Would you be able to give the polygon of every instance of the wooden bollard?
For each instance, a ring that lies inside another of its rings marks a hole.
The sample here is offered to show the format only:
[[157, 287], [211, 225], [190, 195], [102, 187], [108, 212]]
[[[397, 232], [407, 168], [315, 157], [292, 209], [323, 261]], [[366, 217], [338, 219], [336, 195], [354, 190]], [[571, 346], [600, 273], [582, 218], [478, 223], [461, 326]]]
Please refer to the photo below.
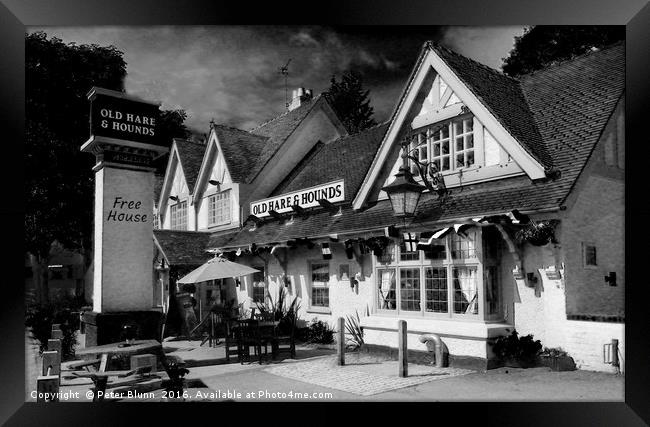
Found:
[[337, 353], [337, 365], [341, 366], [345, 365], [345, 319], [342, 317], [338, 317], [338, 330]]
[[51, 338], [54, 339], [63, 339], [63, 331], [59, 329], [57, 330], [52, 330], [51, 334]]
[[[43, 351], [42, 368], [42, 375], [45, 376], [60, 375], [61, 357], [59, 351]], [[49, 375], [48, 372], [48, 367], [49, 369]]]
[[49, 339], [48, 341], [47, 350], [50, 351], [57, 351], [61, 356], [62, 352], [62, 343], [60, 339]]
[[399, 377], [408, 377], [408, 368], [407, 345], [407, 322], [404, 320], [398, 320], [398, 357], [399, 373]]
[[60, 384], [59, 375], [44, 375], [37, 377], [37, 402], [58, 402], [59, 400], [58, 396]]

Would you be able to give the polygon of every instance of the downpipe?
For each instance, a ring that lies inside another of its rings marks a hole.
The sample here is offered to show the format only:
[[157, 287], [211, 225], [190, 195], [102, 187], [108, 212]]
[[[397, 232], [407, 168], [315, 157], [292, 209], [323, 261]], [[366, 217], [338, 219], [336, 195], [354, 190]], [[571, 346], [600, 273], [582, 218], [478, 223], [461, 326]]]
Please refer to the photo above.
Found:
[[435, 356], [435, 361], [436, 367], [442, 368], [448, 365], [445, 360], [444, 355], [444, 349], [445, 347], [439, 335], [435, 334], [426, 334], [420, 336], [419, 339], [420, 342], [426, 344], [428, 351], [434, 352]]

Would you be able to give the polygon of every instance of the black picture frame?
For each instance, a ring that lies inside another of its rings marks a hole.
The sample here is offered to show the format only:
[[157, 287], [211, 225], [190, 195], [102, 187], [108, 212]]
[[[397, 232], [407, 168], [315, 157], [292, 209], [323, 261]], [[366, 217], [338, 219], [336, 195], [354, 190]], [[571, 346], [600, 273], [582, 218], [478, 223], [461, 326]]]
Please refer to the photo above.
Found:
[[[630, 1], [580, 0], [569, 2], [558, 0], [541, 1], [515, 0], [487, 2], [480, 0], [447, 2], [418, 0], [413, 2], [373, 1], [311, 3], [267, 2], [255, 7], [248, 2], [228, 3], [200, 0], [181, 2], [170, 0], [125, 1], [77, 0], [64, 1], [42, 0], [3, 0], [0, 6], [0, 53], [2, 110], [4, 159], [10, 159], [2, 169], [5, 195], [1, 213], [5, 227], [6, 264], [12, 266], [23, 261], [23, 241], [22, 186], [18, 185], [25, 172], [22, 168], [24, 129], [24, 26], [64, 25], [251, 24], [311, 23], [377, 25], [426, 25], [607, 24], [626, 25], [627, 36], [626, 47], [626, 134], [628, 155], [626, 165], [626, 275], [629, 283], [642, 283], [644, 262], [648, 238], [645, 176], [641, 162], [646, 162], [647, 120], [650, 101], [647, 74], [649, 68], [650, 8], [644, 0]], [[357, 412], [365, 421], [392, 411], [407, 411], [415, 417], [410, 422], [425, 422], [428, 417], [439, 419], [444, 415], [474, 425], [584, 426], [603, 425], [643, 425], [650, 422], [650, 371], [647, 366], [650, 353], [650, 311], [645, 307], [649, 291], [647, 286], [628, 286], [626, 290], [626, 355], [625, 402], [561, 403], [430, 403], [420, 408], [391, 408], [384, 403], [347, 412], [346, 417]], [[191, 411], [174, 405], [130, 404], [58, 404], [42, 405], [24, 402], [24, 298], [20, 268], [9, 268], [0, 305], [2, 321], [2, 345], [0, 364], [3, 368], [3, 393], [0, 402], [0, 423], [19, 426], [36, 425], [71, 425], [75, 424], [110, 425], [131, 420], [148, 423], [203, 422], [214, 418], [216, 406], [212, 404], [193, 404]], [[301, 410], [307, 411], [305, 422], [318, 421], [318, 411], [331, 410], [316, 404], [301, 404]], [[221, 406], [218, 411], [241, 419], [243, 407], [225, 409]], [[198, 412], [208, 418], [199, 421]], [[276, 407], [279, 403], [265, 405]]]

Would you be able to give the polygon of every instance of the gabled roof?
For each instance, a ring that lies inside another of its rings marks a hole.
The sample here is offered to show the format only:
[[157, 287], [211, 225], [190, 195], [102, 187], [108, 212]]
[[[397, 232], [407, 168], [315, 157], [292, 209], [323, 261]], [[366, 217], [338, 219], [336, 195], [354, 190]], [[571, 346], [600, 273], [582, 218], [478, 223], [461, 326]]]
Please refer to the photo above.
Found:
[[346, 201], [351, 200], [358, 190], [367, 171], [388, 127], [388, 123], [382, 123], [356, 134], [342, 137], [327, 144], [323, 144], [313, 153], [309, 153], [277, 188], [273, 191], [272, 196], [303, 189], [343, 178], [345, 182], [345, 189]]
[[196, 181], [206, 147], [207, 145], [187, 140], [174, 138], [174, 142], [178, 150], [181, 165], [188, 188], [189, 192], [193, 193]]
[[544, 166], [548, 168], [552, 166], [552, 159], [543, 143], [521, 89], [518, 81], [491, 68], [452, 51], [442, 46], [434, 44], [429, 44], [430, 48], [435, 51], [483, 104], [524, 148], [537, 160]]
[[[253, 134], [243, 130], [223, 125], [214, 125], [214, 129], [225, 159], [231, 177], [234, 182], [245, 183], [249, 183], [252, 175], [251, 172], [254, 168], [260, 155], [269, 141], [268, 137]], [[198, 174], [201, 164], [200, 161], [196, 168], [196, 173]]]
[[162, 230], [156, 229], [154, 232], [154, 240], [165, 256], [170, 265], [200, 265], [209, 260], [212, 256], [206, 251], [210, 237], [210, 233], [189, 231]]
[[557, 184], [566, 187], [565, 199], [585, 165], [625, 89], [625, 47], [622, 41], [609, 47], [574, 58], [522, 77], [521, 86], [548, 153], [552, 155], [554, 165], [558, 168], [562, 175]]
[[257, 160], [250, 170], [249, 181], [252, 181], [282, 145], [296, 129], [312, 110], [317, 105], [327, 102], [323, 96], [319, 95], [310, 100], [305, 102], [293, 110], [284, 113], [262, 124], [251, 131], [251, 133], [268, 139]]

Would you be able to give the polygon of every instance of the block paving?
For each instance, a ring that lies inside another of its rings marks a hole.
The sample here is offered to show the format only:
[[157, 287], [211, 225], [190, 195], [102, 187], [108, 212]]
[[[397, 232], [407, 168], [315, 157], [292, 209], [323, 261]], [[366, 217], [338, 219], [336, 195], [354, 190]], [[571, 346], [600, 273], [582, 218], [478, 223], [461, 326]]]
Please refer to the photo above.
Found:
[[[469, 374], [475, 371], [457, 368], [438, 368], [433, 366], [415, 365], [409, 365], [409, 376], [402, 378], [398, 376], [398, 367], [397, 362], [382, 362], [381, 374], [364, 372], [370, 370], [368, 365], [375, 365], [372, 370], [377, 372], [377, 364], [350, 364], [343, 366], [337, 366], [335, 358], [327, 357], [301, 362], [289, 363], [271, 367], [264, 370], [265, 372], [299, 381], [339, 390], [363, 396], [368, 396], [425, 383], [436, 380]], [[388, 373], [386, 368], [391, 368]]]

